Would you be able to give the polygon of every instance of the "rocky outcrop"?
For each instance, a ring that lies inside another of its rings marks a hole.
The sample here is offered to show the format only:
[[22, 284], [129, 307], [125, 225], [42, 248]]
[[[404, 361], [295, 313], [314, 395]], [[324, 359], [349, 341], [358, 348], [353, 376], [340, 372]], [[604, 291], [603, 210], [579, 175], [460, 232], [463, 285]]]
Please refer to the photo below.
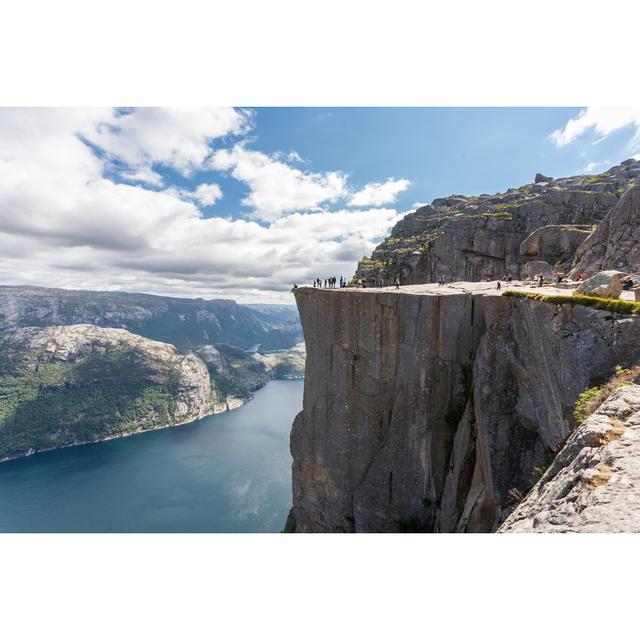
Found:
[[[371, 256], [360, 261], [355, 275], [372, 283], [392, 283], [397, 274], [404, 285], [434, 282], [442, 275], [447, 281], [480, 281], [487, 278], [495, 279], [509, 272], [516, 278], [520, 275], [523, 263], [533, 258], [521, 253], [521, 246], [532, 233], [549, 226], [562, 227], [565, 231], [543, 259], [564, 269], [570, 264], [578, 240], [587, 238], [587, 234], [580, 235], [576, 229], [586, 230], [600, 223], [640, 174], [640, 162], [631, 160], [595, 176], [579, 176], [532, 183], [500, 194], [473, 196], [458, 195], [437, 199], [400, 220], [388, 238], [374, 250]], [[553, 235], [541, 232], [549, 244]], [[547, 252], [542, 243], [540, 251]]]
[[173, 346], [144, 338], [120, 329], [102, 328], [90, 325], [72, 325], [63, 327], [23, 328], [6, 331], [0, 335], [0, 459], [58, 447], [125, 435], [148, 429], [178, 424], [199, 418], [215, 410], [211, 383], [207, 368], [200, 358], [192, 354], [180, 355]]
[[531, 261], [542, 261], [554, 266], [556, 270], [562, 272], [568, 269], [577, 249], [592, 231], [592, 227], [587, 225], [580, 226], [572, 225], [547, 225], [532, 232], [523, 242], [520, 247], [520, 256], [523, 263]]
[[536, 173], [534, 181], [534, 183], [538, 184], [539, 183], [545, 183], [550, 182], [554, 179], [545, 175], [540, 173]]
[[627, 191], [616, 206], [610, 211], [602, 222], [580, 247], [576, 253], [572, 271], [572, 275], [585, 272], [588, 276], [601, 270], [608, 270], [613, 269], [625, 272], [640, 273], [640, 179], [637, 184]]
[[541, 479], [500, 528], [500, 532], [640, 532], [640, 386], [635, 384], [619, 388], [598, 410], [575, 430]]
[[557, 305], [530, 299], [501, 297], [491, 285], [460, 283], [446, 287], [423, 286], [389, 290], [321, 290], [301, 287], [295, 292], [305, 335], [307, 350], [304, 407], [294, 422], [291, 438], [293, 462], [293, 512], [297, 532], [411, 531], [472, 532], [494, 531], [513, 508], [514, 496], [523, 495], [536, 483], [535, 468], [544, 467], [570, 434], [573, 406], [579, 394], [595, 380], [608, 378], [617, 364], [628, 366], [640, 357], [640, 317], [623, 316], [578, 305]]
[[601, 272], [583, 281], [576, 289], [576, 293], [584, 295], [608, 298], [619, 298], [623, 289], [622, 284], [622, 277], [625, 275], [619, 271], [612, 270]]

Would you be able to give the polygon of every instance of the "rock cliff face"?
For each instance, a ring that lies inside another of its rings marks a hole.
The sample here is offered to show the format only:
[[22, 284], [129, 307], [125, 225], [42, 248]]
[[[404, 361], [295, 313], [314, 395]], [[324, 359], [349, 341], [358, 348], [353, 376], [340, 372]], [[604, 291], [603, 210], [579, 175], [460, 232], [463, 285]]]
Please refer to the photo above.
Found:
[[613, 269], [640, 275], [640, 183], [625, 193], [618, 203], [607, 215], [597, 228], [577, 250], [573, 267], [572, 274], [583, 273], [590, 275], [602, 270]]
[[629, 366], [640, 358], [640, 319], [581, 306], [557, 305], [530, 299], [502, 297], [486, 284], [460, 283], [446, 287], [423, 286], [405, 287], [398, 292], [366, 289], [326, 290], [299, 288], [296, 293], [307, 349], [304, 407], [294, 422], [291, 439], [293, 460], [293, 518], [297, 532], [494, 531], [514, 507], [514, 496], [522, 496], [536, 483], [536, 468], [545, 467], [570, 434], [572, 410], [578, 395], [590, 384], [611, 375], [615, 365]]
[[576, 429], [544, 475], [500, 528], [498, 532], [640, 532], [640, 385], [621, 386], [598, 410]]
[[172, 345], [150, 340], [121, 329], [109, 329], [86, 325], [73, 325], [64, 327], [22, 328], [0, 333], [0, 459], [52, 448], [124, 435], [148, 429], [177, 424], [196, 419], [214, 411], [216, 399], [207, 368], [201, 359], [192, 354], [180, 355]]
[[[442, 275], [448, 281], [475, 281], [499, 277], [508, 271], [515, 277], [519, 276], [523, 264], [530, 260], [544, 260], [562, 271], [570, 265], [576, 248], [603, 219], [622, 195], [640, 177], [640, 162], [631, 159], [597, 176], [578, 176], [545, 181], [545, 176], [533, 183], [498, 194], [474, 196], [457, 195], [434, 200], [431, 204], [405, 216], [396, 226], [389, 237], [375, 249], [371, 256], [360, 261], [356, 274], [358, 278], [392, 283], [395, 276], [399, 275], [403, 283], [412, 284], [435, 282]], [[554, 231], [538, 231], [549, 226], [555, 227]], [[537, 231], [541, 237], [530, 236]]]

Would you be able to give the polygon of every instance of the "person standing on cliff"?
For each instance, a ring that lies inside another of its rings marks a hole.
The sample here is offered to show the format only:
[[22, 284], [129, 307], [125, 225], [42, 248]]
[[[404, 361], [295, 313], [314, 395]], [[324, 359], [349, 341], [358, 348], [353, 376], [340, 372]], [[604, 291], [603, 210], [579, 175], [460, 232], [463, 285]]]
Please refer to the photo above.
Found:
[[496, 289], [497, 291], [501, 291], [501, 283], [498, 279]]
[[400, 287], [400, 280], [399, 276], [396, 276], [394, 282], [395, 288], [397, 291]]

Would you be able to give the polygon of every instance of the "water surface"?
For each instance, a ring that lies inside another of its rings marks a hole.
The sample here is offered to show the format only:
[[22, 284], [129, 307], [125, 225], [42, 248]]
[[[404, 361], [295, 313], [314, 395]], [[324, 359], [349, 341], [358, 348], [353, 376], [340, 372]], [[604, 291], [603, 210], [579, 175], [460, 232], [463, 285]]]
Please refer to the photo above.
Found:
[[289, 434], [294, 416], [301, 409], [303, 380], [269, 382], [249, 403], [234, 411], [207, 417], [184, 426], [143, 433], [125, 438], [37, 454], [29, 457], [0, 464], [0, 531], [25, 532], [276, 532], [282, 530], [291, 502], [291, 459], [289, 451]]

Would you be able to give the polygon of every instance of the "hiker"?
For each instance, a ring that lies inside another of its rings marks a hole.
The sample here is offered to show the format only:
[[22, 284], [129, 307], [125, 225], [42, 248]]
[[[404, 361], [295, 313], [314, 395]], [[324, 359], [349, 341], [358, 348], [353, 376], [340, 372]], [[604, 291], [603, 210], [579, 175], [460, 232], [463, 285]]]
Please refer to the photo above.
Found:
[[544, 275], [541, 273], [540, 273], [538, 278], [539, 280], [539, 287], [543, 287], [544, 281]]
[[501, 290], [501, 283], [499, 279], [497, 282], [496, 290], [499, 291]]
[[291, 293], [295, 292], [293, 291], [298, 288], [296, 283], [293, 283], [293, 288], [292, 286]]
[[628, 276], [622, 280], [622, 286], [623, 290], [629, 290], [633, 287], [634, 283], [635, 282], [631, 279], [632, 278]]
[[400, 278], [397, 276], [396, 275], [394, 282], [395, 288], [397, 291], [400, 287]]

